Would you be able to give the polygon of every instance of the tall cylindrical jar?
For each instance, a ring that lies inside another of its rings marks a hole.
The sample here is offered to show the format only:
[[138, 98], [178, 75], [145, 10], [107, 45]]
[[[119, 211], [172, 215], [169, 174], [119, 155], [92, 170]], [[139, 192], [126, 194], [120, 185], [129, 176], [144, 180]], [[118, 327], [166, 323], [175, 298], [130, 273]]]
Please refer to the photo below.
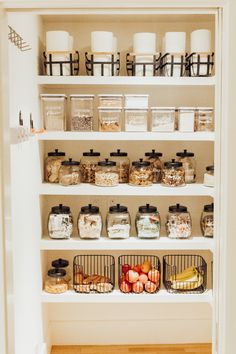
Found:
[[185, 183], [187, 184], [194, 183], [196, 180], [196, 162], [194, 157], [194, 153], [190, 152], [185, 149], [184, 151], [176, 153], [177, 159], [178, 161], [182, 163], [184, 171], [185, 171]]
[[192, 232], [192, 223], [190, 214], [187, 209], [188, 208], [179, 204], [174, 205], [169, 207], [169, 212], [167, 216], [166, 227], [167, 235], [169, 238], [176, 239], [185, 239], [190, 237]]
[[55, 206], [51, 208], [51, 212], [49, 213], [48, 222], [48, 232], [50, 237], [54, 239], [68, 239], [72, 236], [73, 228], [73, 218], [69, 207], [68, 206], [64, 206], [60, 203], [59, 206]]
[[106, 221], [108, 238], [112, 238], [123, 239], [129, 238], [130, 234], [130, 230], [131, 224], [130, 216], [128, 210], [128, 208], [119, 204], [110, 207], [108, 212]]
[[77, 225], [78, 225], [78, 230], [80, 238], [91, 239], [96, 239], [100, 238], [102, 229], [102, 218], [98, 207], [97, 206], [93, 206], [90, 204], [86, 206], [81, 207], [80, 213], [79, 213]]
[[92, 150], [91, 148], [89, 152], [84, 152], [80, 162], [80, 167], [82, 182], [85, 183], [95, 183], [95, 173], [98, 163], [100, 160], [100, 152], [96, 152]]
[[111, 152], [110, 155], [111, 159], [116, 162], [117, 170], [118, 168], [119, 178], [119, 183], [128, 183], [129, 179], [129, 174], [130, 162], [127, 152], [121, 152], [118, 148], [116, 152]]
[[153, 149], [151, 152], [147, 152], [145, 153], [146, 161], [150, 162], [151, 166], [153, 170], [153, 183], [160, 183], [162, 179], [162, 166], [163, 168], [162, 162], [160, 158], [163, 154], [160, 152], [158, 152]]
[[61, 152], [57, 150], [56, 148], [54, 152], [49, 152], [48, 155], [45, 160], [45, 182], [54, 183], [58, 183], [59, 181], [59, 170], [61, 166], [61, 164], [65, 159], [65, 152]]

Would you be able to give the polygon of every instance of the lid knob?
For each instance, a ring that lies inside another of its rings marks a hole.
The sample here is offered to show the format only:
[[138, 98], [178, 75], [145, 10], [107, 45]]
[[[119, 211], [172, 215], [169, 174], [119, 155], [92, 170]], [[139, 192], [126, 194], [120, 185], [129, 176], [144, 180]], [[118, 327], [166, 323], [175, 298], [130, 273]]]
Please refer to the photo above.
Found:
[[107, 158], [105, 158], [105, 161], [108, 162], [110, 160]]
[[93, 153], [93, 149], [90, 149], [90, 153], [92, 154]]
[[73, 161], [72, 160], [72, 158], [69, 158], [69, 162]]
[[150, 204], [146, 204], [147, 209], [149, 209]]
[[88, 204], [89, 209], [91, 209], [92, 205], [93, 204]]
[[187, 149], [184, 149], [184, 153], [186, 154], [187, 153]]
[[176, 205], [177, 209], [179, 209], [180, 205], [178, 202]]
[[63, 205], [64, 204], [59, 204], [59, 208], [62, 209]]
[[58, 153], [58, 149], [55, 149], [55, 153]]
[[118, 210], [120, 208], [120, 204], [119, 204], [116, 205]]
[[155, 149], [152, 149], [152, 153], [155, 154]]
[[143, 158], [140, 158], [139, 161], [142, 162], [143, 162]]
[[117, 153], [120, 153], [120, 149], [117, 149]]
[[175, 163], [175, 159], [171, 159], [171, 162], [174, 163]]

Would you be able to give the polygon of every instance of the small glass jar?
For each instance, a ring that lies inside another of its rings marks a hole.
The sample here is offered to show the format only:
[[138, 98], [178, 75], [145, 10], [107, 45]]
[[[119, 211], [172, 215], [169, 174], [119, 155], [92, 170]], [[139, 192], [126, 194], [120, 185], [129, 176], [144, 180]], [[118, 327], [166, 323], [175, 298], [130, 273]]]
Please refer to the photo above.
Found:
[[110, 155], [111, 159], [116, 162], [117, 170], [118, 168], [119, 178], [119, 183], [128, 183], [129, 181], [129, 175], [130, 161], [128, 157], [126, 156], [128, 155], [127, 152], [121, 152], [118, 148], [116, 152], [111, 152]]
[[64, 206], [60, 203], [59, 206], [55, 206], [51, 208], [51, 211], [48, 218], [48, 233], [51, 239], [68, 239], [72, 236], [73, 228], [73, 218], [69, 207], [68, 206]]
[[50, 94], [41, 94], [42, 112], [44, 124], [44, 128], [49, 131], [65, 131], [66, 129], [66, 110], [65, 108], [67, 96], [66, 95]]
[[94, 95], [71, 95], [70, 97], [71, 115], [71, 131], [92, 131], [93, 125], [94, 99]]
[[121, 109], [111, 108], [103, 108], [99, 107], [98, 109], [99, 117], [99, 131], [102, 132], [117, 132], [121, 131], [122, 119], [122, 111]]
[[160, 236], [160, 232], [161, 224], [160, 215], [156, 207], [148, 205], [147, 203], [145, 206], [140, 206], [135, 220], [137, 236], [140, 238], [149, 238], [147, 239], [155, 238], [159, 238]]
[[206, 171], [204, 175], [204, 185], [208, 187], [214, 187], [214, 165], [211, 165], [206, 167]]
[[81, 210], [79, 214], [78, 219], [77, 226], [78, 224], [78, 230], [80, 238], [91, 239], [96, 239], [100, 238], [102, 229], [102, 218], [98, 207], [90, 205], [81, 207]]
[[98, 95], [98, 106], [102, 108], [117, 108], [122, 109], [123, 103], [122, 104], [123, 99], [123, 95], [121, 94], [100, 94], [102, 95]]
[[63, 269], [57, 268], [53, 268], [49, 270], [48, 269], [47, 277], [45, 281], [45, 286], [44, 288], [45, 292], [55, 294], [60, 294], [65, 292], [69, 289], [69, 285], [66, 278], [66, 271]]
[[129, 238], [130, 234], [130, 232], [131, 222], [129, 213], [127, 207], [118, 204], [114, 206], [110, 206], [106, 221], [107, 231], [108, 237], [114, 239], [114, 238], [119, 239], [125, 239]]
[[151, 131], [164, 132], [174, 132], [175, 130], [175, 107], [152, 107], [151, 110], [151, 114], [152, 118], [151, 123]]
[[149, 95], [137, 94], [128, 94], [124, 96], [125, 100], [125, 109], [136, 109], [137, 107], [140, 109], [148, 109], [149, 105]]
[[167, 216], [166, 227], [167, 236], [170, 238], [175, 239], [185, 239], [190, 237], [192, 232], [192, 223], [190, 214], [185, 206], [181, 206], [179, 203], [175, 205], [169, 207], [169, 212]]
[[178, 130], [182, 132], [194, 132], [195, 124], [195, 108], [193, 107], [180, 107], [178, 110], [178, 117], [179, 115], [178, 124]]
[[129, 184], [135, 186], [151, 186], [153, 182], [153, 170], [150, 162], [148, 161], [143, 161], [143, 159], [138, 160], [140, 161], [136, 161], [132, 162], [132, 167], [131, 165], [129, 176]]
[[196, 182], [196, 162], [194, 157], [194, 153], [190, 152], [185, 149], [184, 150], [183, 152], [176, 152], [177, 160], [182, 163], [184, 171], [185, 171], [185, 182], [186, 184], [190, 184]]
[[134, 132], [142, 131], [143, 132], [148, 131], [148, 110], [146, 109], [141, 109], [138, 108], [134, 109], [125, 109], [125, 131]]
[[162, 162], [160, 158], [163, 154], [160, 152], [158, 152], [153, 149], [151, 152], [146, 152], [145, 154], [146, 158], [147, 156], [146, 161], [149, 161], [153, 170], [153, 183], [161, 183], [162, 177], [162, 170], [163, 166]]
[[201, 215], [201, 230], [204, 237], [209, 237], [213, 238], [214, 232], [214, 203], [208, 205], [204, 205], [204, 207], [203, 211]]
[[95, 171], [100, 160], [99, 155], [100, 157], [100, 153], [98, 152], [94, 152], [91, 148], [89, 152], [84, 152], [80, 162], [80, 167], [82, 182], [85, 183], [95, 183]]
[[105, 161], [102, 161], [98, 162], [98, 165], [95, 172], [95, 185], [105, 187], [117, 186], [119, 183], [119, 175], [117, 167], [115, 161], [109, 161], [109, 159], [105, 159]]
[[63, 161], [61, 164], [61, 166], [59, 172], [59, 184], [64, 185], [62, 186], [76, 185], [81, 183], [80, 163], [81, 162], [75, 161], [73, 161], [70, 157], [68, 161]]
[[[68, 267], [69, 265], [69, 261], [68, 261], [64, 259], [60, 258], [55, 260], [51, 262], [52, 267], [53, 267], [57, 269], [64, 269]], [[65, 277], [65, 278], [69, 285], [70, 279], [71, 281], [71, 276], [70, 276], [67, 271]]]
[[185, 174], [182, 163], [173, 159], [172, 160], [164, 163], [164, 167], [162, 171], [162, 185], [164, 186], [173, 187], [184, 186], [185, 184]]
[[45, 160], [45, 182], [54, 183], [58, 183], [59, 181], [59, 170], [61, 166], [61, 164], [65, 159], [65, 152], [59, 152], [56, 148], [54, 152], [49, 152], [47, 157]]
[[204, 131], [208, 132], [210, 131], [214, 131], [214, 109], [211, 107], [198, 107], [197, 109], [196, 126], [196, 130], [199, 131]]

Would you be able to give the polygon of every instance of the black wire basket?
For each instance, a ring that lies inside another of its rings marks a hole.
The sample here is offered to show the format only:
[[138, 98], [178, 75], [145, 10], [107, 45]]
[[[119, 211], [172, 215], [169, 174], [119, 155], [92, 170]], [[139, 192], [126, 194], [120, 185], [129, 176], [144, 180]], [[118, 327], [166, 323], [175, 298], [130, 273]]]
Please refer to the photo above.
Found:
[[214, 53], [192, 53], [186, 58], [187, 64], [187, 68], [188, 74], [189, 76], [198, 77], [207, 77], [212, 76], [214, 67]]
[[173, 293], [186, 293], [191, 294], [202, 293], [206, 290], [207, 284], [207, 265], [205, 261], [201, 256], [197, 255], [167, 255], [163, 257], [163, 281], [164, 285], [168, 292]]
[[166, 53], [161, 57], [160, 62], [161, 75], [164, 76], [173, 77], [173, 76], [177, 77], [181, 77], [186, 75], [186, 68], [187, 60], [186, 62], [187, 54], [171, 53]]
[[[154, 54], [156, 55], [150, 54], [141, 54], [127, 53], [126, 58], [126, 65], [127, 75], [130, 76], [136, 76], [137, 71], [141, 72], [142, 75], [138, 75], [141, 76], [147, 76], [148, 72], [152, 71], [152, 75], [148, 75], [151, 76], [156, 76], [160, 75], [161, 55], [160, 53]], [[141, 56], [145, 57], [148, 56], [152, 56], [153, 58], [152, 62], [137, 62], [136, 58], [137, 56]]]
[[[44, 59], [44, 65], [45, 75], [54, 76], [74, 76], [79, 75], [79, 53], [80, 52], [77, 51], [73, 52], [61, 52], [61, 54], [65, 54], [69, 57], [67, 58], [69, 59], [61, 61], [54, 60], [54, 54], [58, 54], [58, 51], [57, 53], [49, 52], [45, 52], [43, 53]], [[56, 72], [57, 74], [54, 73]]]
[[73, 287], [76, 292], [81, 293], [106, 293], [110, 292], [114, 289], [115, 279], [115, 261], [113, 256], [107, 255], [79, 255], [74, 257], [73, 264]]
[[161, 268], [160, 259], [156, 256], [150, 255], [123, 255], [118, 257], [118, 269], [119, 289], [124, 293], [135, 293], [137, 294], [146, 293], [150, 294], [158, 292], [160, 288], [161, 276], [160, 278]]
[[[96, 72], [100, 75], [96, 75], [98, 76], [118, 76], [120, 72], [120, 52], [115, 53], [111, 52], [106, 52], [102, 53], [98, 52], [91, 52], [93, 53], [86, 52], [85, 55], [85, 60], [86, 72], [88, 76], [95, 76]], [[111, 59], [107, 61], [103, 61], [95, 58], [98, 56], [104, 56], [104, 55], [109, 57]]]

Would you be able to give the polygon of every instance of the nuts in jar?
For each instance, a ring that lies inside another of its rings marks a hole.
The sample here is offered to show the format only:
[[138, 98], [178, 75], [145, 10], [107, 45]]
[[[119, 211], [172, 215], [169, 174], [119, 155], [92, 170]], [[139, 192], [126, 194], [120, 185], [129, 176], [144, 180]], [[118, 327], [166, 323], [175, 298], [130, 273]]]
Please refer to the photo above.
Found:
[[119, 183], [128, 183], [129, 179], [129, 174], [130, 162], [128, 157], [126, 156], [129, 155], [125, 152], [121, 152], [118, 148], [116, 152], [111, 152], [110, 155], [111, 159], [116, 162], [117, 170], [118, 168], [119, 178]]
[[109, 159], [105, 159], [105, 161], [99, 161], [95, 173], [95, 185], [100, 186], [106, 187], [117, 186], [119, 183], [119, 176], [115, 161], [109, 161]]
[[182, 163], [183, 164], [183, 168], [185, 172], [185, 181], [187, 184], [192, 183], [194, 183], [196, 180], [196, 165], [194, 157], [194, 153], [190, 152], [185, 149], [184, 150], [183, 152], [177, 152], [176, 155], [178, 157], [178, 161]]
[[213, 204], [205, 205], [201, 216], [201, 227], [202, 233], [204, 237], [213, 237], [214, 233], [214, 204], [212, 203]]
[[68, 239], [72, 236], [73, 226], [73, 220], [71, 212], [69, 207], [68, 206], [64, 206], [60, 203], [59, 206], [55, 206], [51, 208], [51, 211], [49, 215], [48, 222], [48, 232], [50, 237], [54, 239]]
[[159, 238], [160, 234], [160, 230], [161, 224], [160, 215], [156, 207], [147, 204], [144, 206], [140, 206], [135, 220], [137, 236], [140, 238]]
[[171, 159], [173, 160], [164, 163], [164, 167], [162, 171], [162, 185], [170, 187], [184, 186], [185, 184], [185, 173], [181, 162], [176, 161], [175, 159]]
[[64, 186], [75, 185], [80, 184], [81, 180], [80, 167], [79, 168], [80, 162], [76, 161], [73, 161], [70, 157], [68, 161], [63, 161], [61, 164], [61, 166], [59, 172], [59, 184], [63, 185]]
[[151, 152], [146, 152], [145, 155], [147, 157], [146, 161], [149, 161], [153, 170], [153, 183], [160, 183], [162, 179], [162, 162], [160, 158], [163, 154], [160, 152], [158, 152], [153, 149]]
[[131, 222], [130, 220], [130, 216], [128, 212], [128, 208], [119, 204], [116, 205], [109, 208], [109, 212], [107, 215], [107, 221], [106, 219], [108, 237], [111, 238], [120, 238], [122, 239], [129, 238], [130, 234], [130, 226]]
[[99, 208], [90, 204], [86, 206], [81, 207], [81, 210], [78, 219], [78, 229], [79, 235], [81, 238], [94, 239], [100, 238], [102, 229], [102, 220], [101, 215], [99, 211]]
[[167, 216], [166, 227], [167, 235], [169, 238], [176, 239], [181, 239], [181, 238], [185, 239], [190, 237], [191, 235], [192, 229], [192, 225], [190, 213], [188, 212], [187, 207], [177, 204], [169, 207], [169, 212]]
[[72, 95], [70, 96], [71, 106], [71, 131], [92, 131], [93, 119], [93, 109], [94, 95], [84, 95], [78, 94], [80, 95]]
[[140, 161], [136, 161], [132, 162], [132, 166], [131, 167], [129, 177], [129, 184], [135, 186], [148, 186], [152, 185], [153, 181], [153, 170], [149, 161], [143, 161], [143, 159], [138, 160]]
[[98, 164], [99, 160], [100, 153], [98, 152], [93, 151], [93, 149], [90, 149], [90, 152], [85, 152], [84, 151], [83, 156], [80, 162], [80, 168], [82, 180], [82, 182], [87, 183], [95, 183], [95, 171]]
[[61, 166], [61, 163], [64, 161], [65, 157], [65, 152], [59, 152], [56, 148], [54, 152], [50, 152], [49, 151], [48, 156], [45, 161], [45, 182], [54, 183], [58, 183], [59, 181], [59, 170]]

